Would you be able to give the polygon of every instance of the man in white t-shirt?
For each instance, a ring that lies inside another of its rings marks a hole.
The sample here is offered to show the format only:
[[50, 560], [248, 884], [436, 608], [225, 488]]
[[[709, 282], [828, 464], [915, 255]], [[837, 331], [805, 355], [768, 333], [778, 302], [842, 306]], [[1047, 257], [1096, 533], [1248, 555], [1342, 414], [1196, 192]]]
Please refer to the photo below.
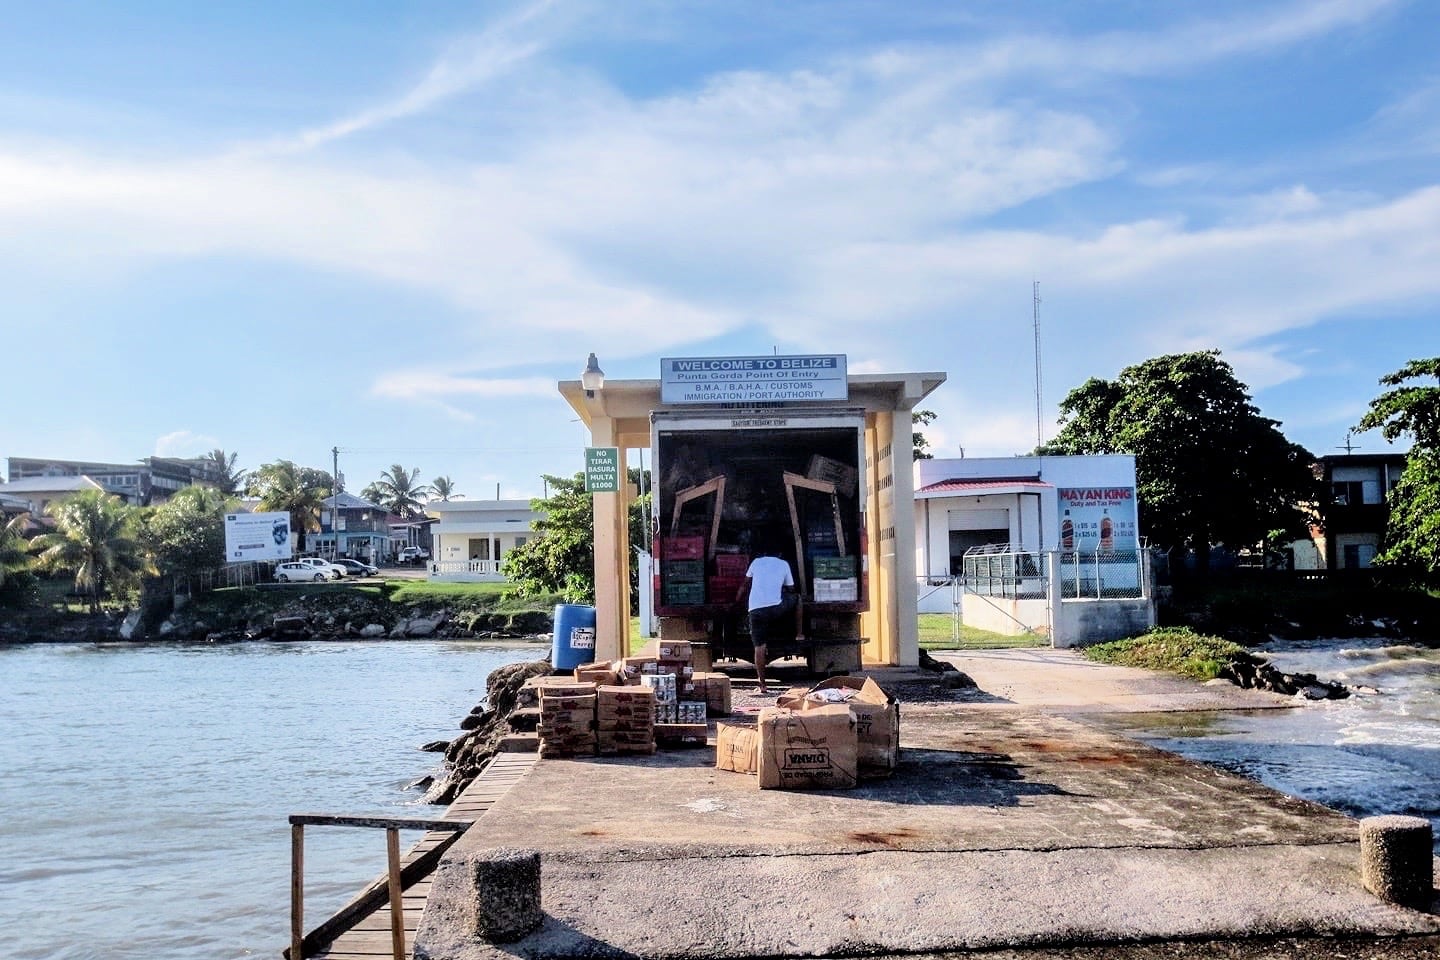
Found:
[[803, 613], [789, 563], [776, 555], [777, 551], [762, 546], [746, 571], [745, 579], [736, 598], [736, 603], [747, 603], [747, 607], [759, 688], [760, 693], [766, 693], [765, 667], [768, 660], [768, 644], [771, 636], [783, 630], [782, 621], [793, 611], [796, 639], [803, 640]]

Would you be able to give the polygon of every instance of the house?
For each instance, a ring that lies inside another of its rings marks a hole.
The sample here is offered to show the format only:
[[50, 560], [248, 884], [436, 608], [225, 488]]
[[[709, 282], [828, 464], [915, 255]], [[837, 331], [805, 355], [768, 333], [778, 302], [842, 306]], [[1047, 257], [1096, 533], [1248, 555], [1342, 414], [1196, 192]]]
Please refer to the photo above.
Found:
[[919, 460], [913, 464], [915, 487], [916, 569], [920, 583], [919, 611], [933, 613], [959, 612], [965, 623], [1004, 634], [1047, 633], [1056, 646], [1074, 646], [1139, 633], [1155, 624], [1155, 606], [1149, 590], [1148, 561], [1138, 534], [1135, 459], [1129, 455], [1103, 455]]
[[392, 518], [386, 509], [347, 492], [342, 492], [324, 499], [320, 517], [321, 532], [307, 535], [306, 544], [307, 550], [324, 557], [348, 557], [371, 563], [391, 557], [394, 552], [391, 524]]
[[26, 503], [24, 509], [37, 518], [41, 517], [50, 503], [66, 499], [80, 492], [88, 490], [98, 490], [105, 493], [115, 493], [125, 500], [133, 502], [133, 494], [128, 496], [104, 485], [92, 477], [80, 475], [47, 475], [14, 480], [4, 485], [3, 490], [8, 500]]
[[1388, 497], [1404, 471], [1407, 458], [1405, 454], [1358, 454], [1348, 453], [1321, 457], [1319, 462], [1324, 490], [1328, 495], [1321, 508], [1323, 532], [1317, 545], [1324, 557], [1325, 568], [1331, 570], [1367, 569], [1382, 543], [1389, 519]]
[[426, 512], [435, 521], [430, 576], [438, 580], [464, 580], [501, 581], [500, 564], [506, 554], [535, 536], [533, 522], [543, 516], [531, 508], [529, 500], [437, 501], [426, 504]]

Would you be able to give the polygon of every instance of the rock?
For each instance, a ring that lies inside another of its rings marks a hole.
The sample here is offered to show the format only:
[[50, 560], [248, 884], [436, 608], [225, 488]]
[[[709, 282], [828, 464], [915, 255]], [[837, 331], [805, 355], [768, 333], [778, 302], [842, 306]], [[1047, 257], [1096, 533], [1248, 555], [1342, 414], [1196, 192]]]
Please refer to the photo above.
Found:
[[1328, 687], [1322, 686], [1317, 684], [1313, 684], [1303, 688], [1298, 695], [1308, 700], [1321, 700], [1330, 699], [1331, 693]]
[[388, 637], [392, 639], [400, 639], [406, 636], [406, 629], [408, 625], [407, 621], [401, 620], [388, 632]]
[[159, 626], [157, 631], [160, 636], [166, 636], [172, 633], [176, 628], [175, 623], [169, 619], [165, 619]]
[[450, 745], [450, 741], [446, 740], [436, 740], [425, 744], [419, 748], [422, 752], [446, 752]]
[[297, 616], [277, 617], [273, 619], [273, 629], [275, 634], [279, 636], [294, 636], [306, 634], [309, 628], [306, 618]]
[[939, 681], [942, 687], [949, 689], [972, 689], [977, 688], [976, 682], [967, 674], [952, 668], [952, 670], [942, 672]]
[[425, 775], [413, 781], [406, 786], [406, 790], [428, 789], [434, 783], [435, 779], [433, 775]]
[[380, 624], [372, 623], [365, 626], [359, 630], [359, 635], [363, 638], [371, 639], [383, 637], [386, 633], [386, 628]]
[[130, 640], [134, 635], [139, 626], [141, 617], [141, 612], [138, 609], [127, 612], [118, 629], [118, 634], [121, 639], [126, 640]]
[[441, 623], [441, 619], [424, 619], [418, 618], [409, 622], [405, 630], [405, 636], [412, 637], [426, 637], [433, 636]]

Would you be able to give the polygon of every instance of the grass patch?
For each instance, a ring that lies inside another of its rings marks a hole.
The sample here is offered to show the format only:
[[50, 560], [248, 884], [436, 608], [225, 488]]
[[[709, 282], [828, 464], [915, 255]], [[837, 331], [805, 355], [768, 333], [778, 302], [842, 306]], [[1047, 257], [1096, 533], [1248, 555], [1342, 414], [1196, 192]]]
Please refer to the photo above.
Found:
[[1005, 635], [961, 624], [958, 639], [954, 638], [954, 625], [952, 616], [945, 614], [918, 614], [919, 646], [926, 650], [987, 649], [1049, 647], [1049, 641], [1046, 637], [1036, 634]]
[[1245, 647], [1217, 636], [1196, 633], [1185, 627], [1162, 627], [1140, 636], [1087, 647], [1081, 651], [1087, 659], [1102, 663], [1170, 672], [1201, 680], [1213, 679], [1228, 661], [1246, 656]]

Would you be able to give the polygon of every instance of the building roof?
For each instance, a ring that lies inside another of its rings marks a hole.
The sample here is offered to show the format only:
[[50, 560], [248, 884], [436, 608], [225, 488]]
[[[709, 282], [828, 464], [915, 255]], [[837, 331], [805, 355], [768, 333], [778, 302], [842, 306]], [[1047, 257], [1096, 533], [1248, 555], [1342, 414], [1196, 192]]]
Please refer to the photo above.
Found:
[[339, 509], [370, 509], [385, 512], [383, 507], [344, 491], [332, 496], [323, 497], [323, 503], [327, 507], [333, 503], [337, 505]]
[[1054, 485], [1031, 477], [1022, 478], [988, 478], [984, 479], [964, 478], [949, 479], [930, 484], [916, 491], [917, 497], [933, 497], [938, 496], [1036, 493], [1046, 490], [1054, 489]]
[[88, 476], [44, 476], [11, 481], [3, 485], [3, 492], [10, 495], [29, 493], [77, 492], [92, 489], [108, 489]]

